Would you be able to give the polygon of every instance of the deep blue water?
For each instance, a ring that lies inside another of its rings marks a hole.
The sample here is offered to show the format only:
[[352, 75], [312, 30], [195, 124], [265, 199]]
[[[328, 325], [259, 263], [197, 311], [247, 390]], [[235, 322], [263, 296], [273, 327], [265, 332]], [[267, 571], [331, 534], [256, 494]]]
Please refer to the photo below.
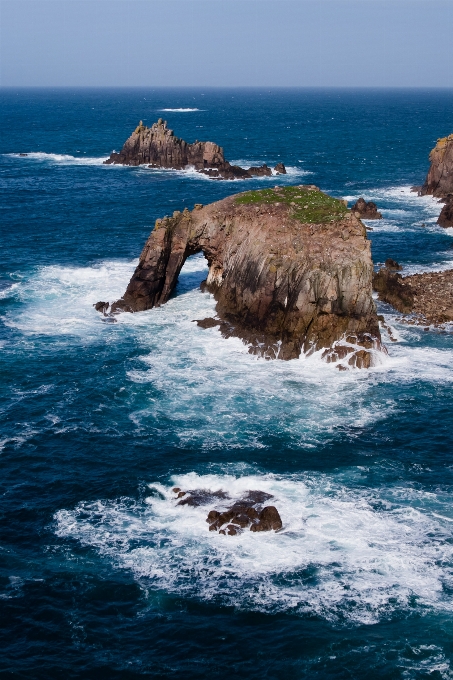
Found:
[[[0, 675], [6, 678], [326, 678], [453, 678], [453, 334], [401, 325], [390, 307], [380, 306], [398, 339], [377, 368], [340, 373], [316, 356], [291, 362], [267, 362], [250, 355], [238, 339], [223, 340], [216, 329], [201, 330], [191, 320], [213, 315], [214, 301], [198, 289], [207, 267], [200, 255], [190, 259], [181, 273], [175, 296], [162, 308], [120, 317], [118, 324], [104, 324], [91, 304], [122, 295], [155, 218], [198, 202], [206, 203], [248, 188], [311, 182], [339, 197], [374, 199], [385, 217], [369, 232], [375, 264], [393, 256], [410, 272], [453, 267], [453, 232], [436, 226], [439, 204], [409, 192], [411, 184], [421, 184], [428, 168], [427, 156], [437, 138], [453, 131], [453, 91], [41, 90], [2, 90], [1, 97], [0, 402], [1, 414]], [[246, 164], [286, 162], [289, 175], [241, 182], [215, 182], [192, 173], [103, 166], [101, 161], [122, 144], [141, 118], [148, 125], [160, 116], [185, 140], [208, 139], [224, 145], [226, 158]], [[175, 508], [170, 492], [173, 486], [222, 488], [234, 495], [252, 487], [271, 491], [285, 526], [283, 533], [224, 537], [208, 533], [203, 510]], [[161, 109], [196, 108], [186, 113]]]

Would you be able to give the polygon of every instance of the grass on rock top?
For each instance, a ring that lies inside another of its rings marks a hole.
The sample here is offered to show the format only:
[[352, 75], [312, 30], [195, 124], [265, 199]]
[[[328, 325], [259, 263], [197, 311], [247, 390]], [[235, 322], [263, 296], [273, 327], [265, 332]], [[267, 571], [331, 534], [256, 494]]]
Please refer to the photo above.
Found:
[[239, 195], [236, 199], [236, 204], [287, 204], [290, 208], [290, 216], [304, 223], [322, 223], [342, 219], [348, 211], [348, 207], [341, 200], [331, 197], [317, 189], [312, 189], [305, 186], [289, 186], [270, 189], [251, 191]]

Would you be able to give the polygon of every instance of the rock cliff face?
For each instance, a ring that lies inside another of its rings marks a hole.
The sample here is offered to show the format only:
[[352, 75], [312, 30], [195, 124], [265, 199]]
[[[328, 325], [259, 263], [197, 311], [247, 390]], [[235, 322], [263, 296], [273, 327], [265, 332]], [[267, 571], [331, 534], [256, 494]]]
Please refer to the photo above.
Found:
[[[374, 350], [380, 348], [380, 334], [372, 293], [372, 262], [364, 225], [348, 210], [343, 201], [333, 199], [312, 185], [269, 189], [238, 194], [204, 207], [198, 204], [193, 211], [175, 212], [173, 216], [158, 220], [141, 254], [139, 263], [122, 299], [112, 304], [98, 302], [97, 309], [107, 314], [146, 310], [165, 303], [175, 287], [179, 273], [187, 257], [202, 251], [210, 266], [205, 287], [216, 297], [219, 320], [208, 320], [204, 327], [219, 324], [224, 336], [237, 335], [248, 343], [250, 351], [270, 358], [291, 359], [321, 348], [328, 348], [324, 358], [329, 362], [345, 358], [350, 366], [370, 366], [373, 362]], [[339, 343], [344, 348], [330, 355], [331, 347]]]
[[421, 195], [431, 195], [441, 198], [446, 198], [449, 194], [453, 194], [453, 134], [448, 135], [450, 136], [439, 139], [436, 145], [429, 155], [431, 165], [424, 183], [420, 191]]
[[[167, 128], [167, 122], [160, 119], [149, 128], [141, 122], [125, 143], [120, 153], [112, 153], [105, 163], [136, 166], [146, 164], [150, 167], [181, 169], [191, 166], [201, 173], [205, 174], [214, 179], [244, 179], [256, 176], [272, 176], [272, 170], [266, 165], [246, 169], [230, 164], [224, 157], [223, 149], [214, 143], [196, 141], [192, 145], [175, 136], [172, 130]], [[275, 168], [276, 174], [286, 174], [286, 169], [283, 163], [279, 163]]]
[[437, 223], [441, 226], [446, 228], [453, 227], [453, 194], [449, 194], [445, 199], [445, 203], [438, 218]]

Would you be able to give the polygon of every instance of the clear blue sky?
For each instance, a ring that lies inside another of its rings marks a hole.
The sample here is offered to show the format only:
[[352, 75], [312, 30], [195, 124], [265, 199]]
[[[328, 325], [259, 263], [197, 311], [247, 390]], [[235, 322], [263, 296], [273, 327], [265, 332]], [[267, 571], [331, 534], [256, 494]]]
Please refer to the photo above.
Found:
[[6, 86], [249, 86], [453, 87], [453, 0], [0, 0], [1, 37], [0, 84]]

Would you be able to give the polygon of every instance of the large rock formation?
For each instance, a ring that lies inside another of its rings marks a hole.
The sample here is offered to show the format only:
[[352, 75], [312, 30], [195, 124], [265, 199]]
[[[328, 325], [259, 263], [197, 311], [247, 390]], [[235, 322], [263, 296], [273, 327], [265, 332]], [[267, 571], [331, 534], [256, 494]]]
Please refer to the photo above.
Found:
[[420, 191], [420, 195], [431, 195], [441, 198], [446, 198], [449, 194], [453, 194], [453, 133], [448, 136], [438, 140], [436, 145], [430, 153], [429, 157], [431, 164], [427, 177]]
[[166, 302], [173, 291], [185, 260], [192, 254], [203, 252], [210, 266], [205, 288], [215, 296], [219, 321], [211, 320], [207, 325], [219, 324], [224, 335], [237, 335], [250, 344], [250, 351], [270, 358], [291, 359], [305, 352], [331, 347], [340, 340], [347, 349], [349, 366], [367, 366], [372, 363], [373, 349], [380, 349], [380, 335], [372, 293], [373, 267], [365, 227], [347, 208], [345, 202], [329, 197], [312, 184], [240, 193], [204, 207], [197, 205], [193, 211], [175, 212], [173, 216], [158, 220], [141, 254], [139, 263], [122, 299], [112, 304], [98, 303], [97, 309], [110, 314], [125, 311], [133, 312], [150, 309]]
[[[125, 143], [120, 153], [113, 152], [105, 162], [107, 164], [118, 164], [134, 166], [146, 164], [150, 167], [181, 169], [193, 167], [199, 172], [205, 174], [214, 179], [244, 179], [259, 176], [272, 176], [272, 170], [266, 165], [246, 169], [230, 164], [224, 157], [223, 149], [214, 143], [196, 141], [192, 145], [175, 136], [172, 130], [167, 128], [167, 122], [160, 119], [149, 128], [141, 122]], [[286, 174], [284, 163], [278, 163], [275, 169], [276, 174]]]

